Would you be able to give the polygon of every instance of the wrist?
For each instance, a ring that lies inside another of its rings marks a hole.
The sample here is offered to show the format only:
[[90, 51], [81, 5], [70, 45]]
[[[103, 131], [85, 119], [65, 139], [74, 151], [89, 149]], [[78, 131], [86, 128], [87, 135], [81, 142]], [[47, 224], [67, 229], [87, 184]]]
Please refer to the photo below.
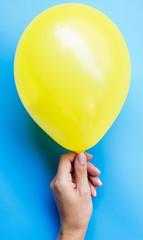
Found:
[[75, 228], [77, 229], [65, 226], [63, 226], [60, 230], [60, 232], [59, 232], [57, 240], [72, 240], [70, 239], [74, 240], [72, 239], [77, 240], [84, 240], [85, 234], [87, 229], [87, 225], [86, 227]]

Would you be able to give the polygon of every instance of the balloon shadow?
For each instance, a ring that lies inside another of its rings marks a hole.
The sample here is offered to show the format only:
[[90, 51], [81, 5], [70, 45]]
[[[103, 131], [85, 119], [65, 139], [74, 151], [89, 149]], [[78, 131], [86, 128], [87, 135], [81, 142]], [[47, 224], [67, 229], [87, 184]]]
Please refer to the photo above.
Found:
[[54, 175], [55, 175], [57, 170], [59, 159], [61, 155], [66, 153], [69, 152], [68, 150], [62, 147], [57, 143], [45, 132], [31, 119], [29, 122], [30, 131], [31, 131], [33, 136], [33, 140], [35, 145], [43, 156], [43, 161], [44, 159], [45, 164], [50, 170], [53, 176]]

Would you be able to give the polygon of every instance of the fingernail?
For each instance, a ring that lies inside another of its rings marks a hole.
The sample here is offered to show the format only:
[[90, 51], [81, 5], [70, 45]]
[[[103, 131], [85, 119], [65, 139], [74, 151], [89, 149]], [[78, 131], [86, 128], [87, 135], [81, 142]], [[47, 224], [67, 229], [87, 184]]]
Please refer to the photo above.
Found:
[[99, 185], [102, 186], [102, 183], [100, 179], [98, 178], [97, 180]]
[[95, 189], [94, 187], [93, 194], [95, 198], [97, 195], [96, 187]]
[[77, 161], [81, 164], [85, 164], [87, 161], [87, 159], [84, 153], [79, 153], [77, 157]]

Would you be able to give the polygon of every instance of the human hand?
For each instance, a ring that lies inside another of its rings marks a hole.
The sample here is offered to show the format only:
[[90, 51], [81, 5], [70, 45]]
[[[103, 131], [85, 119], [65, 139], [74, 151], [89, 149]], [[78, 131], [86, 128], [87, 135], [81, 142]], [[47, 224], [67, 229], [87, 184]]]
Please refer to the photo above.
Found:
[[60, 160], [57, 173], [50, 185], [53, 194], [57, 205], [60, 217], [61, 227], [58, 237], [58, 239], [67, 240], [73, 239], [76, 240], [80, 240], [84, 239], [89, 220], [91, 216], [92, 212], [92, 202], [91, 195], [96, 197], [96, 188], [102, 185], [101, 181], [99, 180], [98, 176], [100, 172], [94, 165], [87, 161], [91, 159], [93, 155], [86, 153], [80, 153], [78, 156], [75, 152], [71, 152], [60, 157]]

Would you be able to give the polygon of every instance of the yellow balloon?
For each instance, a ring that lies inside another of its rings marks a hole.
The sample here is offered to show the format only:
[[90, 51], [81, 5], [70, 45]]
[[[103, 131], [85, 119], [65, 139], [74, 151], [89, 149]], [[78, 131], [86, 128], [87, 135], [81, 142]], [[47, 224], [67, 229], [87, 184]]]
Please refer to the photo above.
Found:
[[28, 112], [38, 125], [57, 142], [64, 147], [77, 153], [83, 152], [97, 143], [104, 135], [110, 127], [118, 115], [125, 101], [128, 91], [130, 82], [131, 70], [130, 58], [127, 46], [122, 35], [116, 26], [106, 15], [92, 7], [83, 4], [70, 3], [59, 5], [49, 8], [36, 17], [28, 26], [24, 32], [20, 40], [15, 54], [14, 71], [16, 84], [19, 95], [24, 105]]

